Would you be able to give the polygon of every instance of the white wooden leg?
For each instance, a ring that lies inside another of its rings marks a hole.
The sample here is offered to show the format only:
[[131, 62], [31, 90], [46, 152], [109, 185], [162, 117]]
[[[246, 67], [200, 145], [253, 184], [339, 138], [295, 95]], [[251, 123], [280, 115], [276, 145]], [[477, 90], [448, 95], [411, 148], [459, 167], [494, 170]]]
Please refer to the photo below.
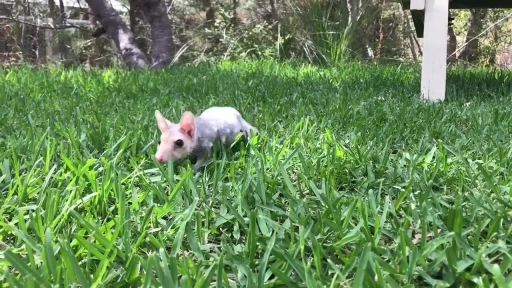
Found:
[[425, 0], [411, 0], [410, 5], [410, 10], [425, 10]]
[[444, 101], [446, 90], [446, 74], [448, 22], [448, 17], [449, 7], [448, 0], [425, 0], [424, 43], [424, 47], [422, 63], [421, 89], [422, 99], [434, 101]]

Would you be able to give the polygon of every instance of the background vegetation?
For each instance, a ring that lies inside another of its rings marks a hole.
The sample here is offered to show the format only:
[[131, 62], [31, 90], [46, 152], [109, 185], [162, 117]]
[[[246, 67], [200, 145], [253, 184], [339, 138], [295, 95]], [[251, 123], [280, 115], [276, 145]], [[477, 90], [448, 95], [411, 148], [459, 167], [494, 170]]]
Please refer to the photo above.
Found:
[[[241, 59], [271, 59], [302, 61], [317, 64], [343, 64], [349, 59], [396, 63], [421, 61], [422, 39], [417, 39], [409, 11], [404, 11], [399, 2], [383, 0], [279, 0], [184, 0], [165, 2], [170, 23], [172, 43], [171, 63], [197, 63]], [[69, 66], [110, 66], [123, 61], [108, 34], [95, 38], [90, 35], [104, 23], [97, 21], [86, 3], [75, 0], [66, 0], [61, 3], [32, 0], [17, 0], [3, 5], [6, 16], [3, 24], [5, 43], [0, 43], [0, 53], [4, 53], [4, 62], [42, 64], [48, 61]], [[454, 23], [450, 31], [450, 63], [455, 64], [509, 67], [512, 63], [512, 22], [510, 9], [463, 9], [450, 11]], [[140, 7], [144, 0], [120, 0], [120, 2], [112, 2], [134, 37], [135, 43], [147, 57], [151, 57], [153, 48], [151, 18]], [[69, 24], [65, 19], [84, 19], [73, 24]], [[477, 35], [477, 41], [467, 42]], [[49, 29], [50, 24], [60, 29]]]

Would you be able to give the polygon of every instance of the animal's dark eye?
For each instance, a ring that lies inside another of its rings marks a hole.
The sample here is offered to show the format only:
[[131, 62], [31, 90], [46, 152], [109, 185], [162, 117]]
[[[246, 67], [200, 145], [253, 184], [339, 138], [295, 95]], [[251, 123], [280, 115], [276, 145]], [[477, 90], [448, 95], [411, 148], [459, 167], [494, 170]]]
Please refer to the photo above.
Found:
[[175, 145], [178, 147], [182, 147], [184, 143], [183, 140], [179, 139], [175, 141]]

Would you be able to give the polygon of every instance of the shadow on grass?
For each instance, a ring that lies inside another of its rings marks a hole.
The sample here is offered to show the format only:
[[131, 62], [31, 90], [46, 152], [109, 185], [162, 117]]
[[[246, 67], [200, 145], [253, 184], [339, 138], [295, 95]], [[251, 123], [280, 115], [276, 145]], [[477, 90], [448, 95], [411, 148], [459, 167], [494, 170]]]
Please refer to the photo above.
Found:
[[496, 100], [501, 101], [510, 99], [512, 95], [512, 71], [504, 69], [463, 68], [449, 68], [447, 75], [447, 101], [479, 101]]
[[[390, 64], [380, 65], [352, 63], [338, 68], [320, 68], [294, 63], [280, 65], [270, 62], [261, 64], [257, 62], [239, 66], [230, 64], [211, 68], [218, 77], [239, 79], [243, 82], [251, 84], [257, 79], [263, 79], [267, 85], [275, 85], [279, 87], [297, 88], [304, 87], [316, 87], [328, 96], [335, 94], [346, 96], [364, 91], [367, 96], [377, 95], [387, 97], [392, 97], [400, 99], [419, 99], [421, 74], [421, 66], [413, 64], [394, 65]], [[489, 100], [502, 100], [510, 97], [512, 93], [512, 71], [504, 69], [493, 69], [450, 67], [447, 72], [447, 92], [446, 103], [474, 100], [482, 101]]]

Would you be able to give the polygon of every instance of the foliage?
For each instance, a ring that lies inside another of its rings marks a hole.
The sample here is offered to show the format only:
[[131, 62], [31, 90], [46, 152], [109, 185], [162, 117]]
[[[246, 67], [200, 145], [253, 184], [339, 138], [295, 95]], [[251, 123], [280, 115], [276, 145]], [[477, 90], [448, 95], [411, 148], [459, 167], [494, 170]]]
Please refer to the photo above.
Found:
[[[512, 11], [512, 9], [490, 9], [487, 14], [483, 22], [483, 26], [486, 31], [477, 37], [479, 40], [478, 62], [474, 64], [489, 67], [495, 66], [495, 64], [506, 65], [510, 65], [512, 60], [508, 59], [496, 59], [508, 55], [507, 50], [511, 50], [512, 37], [508, 36], [512, 33], [512, 19], [507, 19]], [[471, 19], [471, 14], [469, 10], [454, 10], [450, 12], [454, 18], [453, 24], [454, 30], [457, 36], [457, 41], [461, 47], [466, 41], [466, 32], [469, 26], [469, 22]]]
[[348, 12], [346, 6], [334, 1], [312, 0], [314, 1], [304, 1], [291, 4], [289, 9], [294, 12], [292, 18], [282, 24], [286, 27], [284, 33], [289, 33], [294, 41], [296, 47], [289, 46], [287, 50], [298, 50], [298, 47], [302, 47], [303, 54], [303, 58], [314, 63], [322, 63], [329, 62], [339, 64], [344, 63], [356, 53], [350, 53], [350, 40], [352, 40], [354, 35], [353, 31], [347, 31]]
[[[373, 29], [369, 29], [372, 33], [367, 37], [374, 43], [373, 47], [376, 52], [376, 56], [381, 61], [388, 59], [398, 60], [411, 59], [413, 58], [410, 50], [410, 45], [407, 39], [409, 32], [403, 23], [405, 23], [404, 14], [405, 16], [405, 11], [400, 12], [402, 8], [400, 3], [388, 3], [381, 6], [379, 10], [370, 15], [370, 19], [377, 19], [380, 17], [379, 21], [365, 21], [373, 24]], [[379, 54], [379, 47], [380, 37], [382, 37], [381, 50]], [[382, 30], [382, 35], [380, 34]]]
[[[269, 62], [224, 62], [215, 66], [179, 67], [160, 71], [17, 69], [2, 72], [0, 101], [6, 109], [0, 109], [0, 151], [1, 281], [13, 287], [48, 287], [52, 285], [88, 287], [158, 287], [164, 283], [170, 287], [240, 286], [257, 287], [379, 287], [454, 286], [504, 287], [511, 284], [511, 184], [510, 129], [512, 125], [510, 73], [475, 70], [449, 70], [448, 99], [444, 104], [426, 104], [418, 100], [419, 68], [347, 64], [342, 70], [322, 69], [292, 63], [279, 65]], [[230, 105], [239, 109], [247, 120], [259, 128], [262, 134], [236, 155], [227, 158], [224, 153], [202, 173], [192, 174], [188, 163], [180, 166], [158, 164], [152, 159], [158, 135], [153, 113], [156, 108], [175, 120], [185, 108], [197, 113], [211, 105]]]
[[272, 26], [264, 22], [260, 23], [254, 23], [242, 26], [234, 25], [230, 22], [225, 20], [217, 19], [210, 28], [205, 28], [203, 31], [199, 29], [190, 33], [194, 37], [200, 37], [204, 40], [209, 39], [201, 42], [207, 42], [205, 51], [189, 53], [182, 62], [192, 62], [196, 63], [217, 61], [221, 60], [252, 59], [279, 59], [279, 52], [276, 43], [279, 40], [271, 33], [267, 32], [271, 30]]
[[[406, 61], [413, 59], [410, 45], [416, 45], [415, 41], [410, 42], [411, 31], [406, 24], [401, 4], [395, 1], [373, 0], [361, 0], [360, 19], [356, 31], [347, 31], [348, 13], [346, 0], [290, 0], [276, 1], [276, 15], [272, 15], [270, 0], [249, 0], [237, 1], [227, 0], [211, 1], [186, 0], [173, 2], [168, 14], [172, 20], [174, 40], [178, 52], [177, 63], [210, 63], [224, 60], [245, 59], [266, 59], [303, 61], [318, 64], [341, 64], [360, 59], [364, 51], [371, 51], [371, 58], [380, 62], [391, 61]], [[63, 54], [66, 61], [59, 62], [88, 66], [105, 67], [115, 65], [119, 59], [109, 37], [105, 35], [95, 40], [86, 30], [75, 34], [67, 29], [58, 34], [67, 34], [73, 41], [65, 41], [70, 50]], [[477, 62], [460, 64], [492, 66], [512, 66], [512, 37], [512, 18], [481, 35]], [[46, 39], [42, 30], [29, 25], [8, 23], [17, 29], [4, 37], [15, 44], [7, 44], [6, 54], [13, 58], [13, 53], [22, 53], [21, 61], [44, 64]], [[454, 21], [454, 28], [459, 49], [464, 42], [470, 18], [469, 9], [451, 10]], [[140, 27], [131, 27], [143, 51], [147, 53], [151, 46], [149, 26], [146, 20], [134, 19], [133, 24], [140, 22]], [[48, 9], [45, 5], [31, 6], [29, 13], [21, 2], [17, 1], [11, 12], [17, 16], [48, 17]], [[485, 17], [483, 27], [487, 28], [511, 13], [512, 9], [492, 9]], [[206, 22], [206, 14], [213, 11], [214, 19], [210, 25]], [[71, 19], [79, 14], [77, 9], [71, 9], [67, 12]], [[11, 59], [0, 59], [3, 63], [15, 61]], [[54, 37], [48, 42], [57, 42], [58, 37]], [[129, 24], [128, 15], [122, 15]], [[128, 7], [130, 1], [122, 0]], [[363, 37], [365, 41], [361, 41], [356, 37]], [[56, 55], [53, 60], [61, 58]], [[134, 12], [132, 16], [140, 15]]]

